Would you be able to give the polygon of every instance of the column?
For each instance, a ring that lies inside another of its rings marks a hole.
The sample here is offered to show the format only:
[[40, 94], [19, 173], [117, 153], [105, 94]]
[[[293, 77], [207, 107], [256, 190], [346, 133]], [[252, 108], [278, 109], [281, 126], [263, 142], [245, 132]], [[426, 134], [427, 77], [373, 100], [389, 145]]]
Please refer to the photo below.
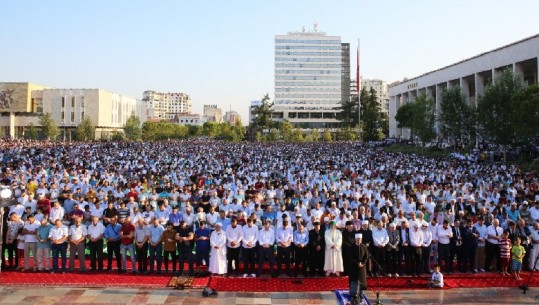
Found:
[[484, 80], [482, 76], [478, 73], [476, 73], [474, 74], [475, 82], [475, 101], [476, 99], [475, 107], [477, 104], [478, 98], [484, 94]]
[[14, 139], [15, 139], [15, 117], [16, 119], [15, 113], [11, 112], [10, 112], [9, 123], [9, 133], [11, 138]]

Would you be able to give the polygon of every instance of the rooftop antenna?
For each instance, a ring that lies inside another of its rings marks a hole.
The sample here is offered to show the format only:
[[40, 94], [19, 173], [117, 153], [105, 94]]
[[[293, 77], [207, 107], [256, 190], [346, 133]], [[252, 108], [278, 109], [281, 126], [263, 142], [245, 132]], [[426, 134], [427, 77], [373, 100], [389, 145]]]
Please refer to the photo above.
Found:
[[313, 27], [314, 32], [318, 32], [318, 25], [319, 25], [317, 21], [315, 19]]

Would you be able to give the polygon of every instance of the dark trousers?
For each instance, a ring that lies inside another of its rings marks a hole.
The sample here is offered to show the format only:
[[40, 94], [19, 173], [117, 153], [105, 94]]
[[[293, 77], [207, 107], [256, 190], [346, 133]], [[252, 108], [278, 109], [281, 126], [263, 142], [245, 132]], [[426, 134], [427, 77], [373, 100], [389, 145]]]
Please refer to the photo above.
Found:
[[441, 265], [442, 260], [444, 261], [445, 265], [445, 271], [448, 272], [452, 272], [453, 270], [452, 266], [452, 262], [450, 259], [450, 246], [449, 244], [445, 244], [439, 243], [438, 246], [438, 256], [439, 264]]
[[453, 262], [456, 256], [457, 263], [457, 267], [460, 272], [463, 272], [463, 261], [464, 263], [463, 257], [464, 249], [463, 251], [463, 247], [461, 244], [460, 246], [452, 245], [450, 249], [450, 261]]
[[10, 244], [5, 243], [5, 248], [7, 252], [8, 259], [8, 263], [9, 267], [13, 268], [17, 268], [19, 264], [19, 258], [17, 246], [17, 239]]
[[309, 261], [310, 275], [313, 276], [318, 272], [319, 275], [323, 276], [324, 272], [323, 268], [324, 266], [325, 252], [323, 248], [319, 251], [315, 251], [317, 250], [311, 248], [309, 252]]
[[412, 267], [411, 274], [414, 275], [420, 275], [422, 272], [422, 247], [412, 247]]
[[62, 271], [66, 271], [67, 255], [67, 242], [65, 242], [61, 244], [52, 244], [51, 246], [53, 259], [52, 264], [52, 271], [56, 272], [57, 270], [58, 272], [58, 261], [59, 255], [61, 258], [61, 265]]
[[197, 268], [199, 268], [204, 264], [202, 263], [203, 261], [207, 264], [205, 265], [209, 265], [209, 260], [210, 248], [206, 246], [207, 247], [197, 245], [196, 250], [196, 260]]
[[176, 251], [175, 250], [173, 251], [164, 251], [164, 262], [165, 270], [168, 271], [169, 269], [168, 265], [169, 261], [169, 257], [171, 258], [172, 262], [172, 269], [174, 273], [176, 271], [176, 267], [177, 259]]
[[492, 258], [496, 259], [496, 264], [498, 272], [499, 271], [501, 271], [500, 256], [500, 249], [498, 244], [494, 244], [487, 241], [486, 240], [485, 247], [485, 254], [486, 258], [485, 259], [485, 268], [484, 268], [486, 271], [490, 271], [490, 269], [492, 262]]
[[242, 256], [244, 264], [244, 273], [250, 274], [254, 274], [255, 272], [255, 264], [256, 248], [254, 247], [252, 248], [243, 248], [242, 251]]
[[412, 260], [411, 253], [411, 246], [402, 246], [399, 248], [398, 263], [398, 267], [400, 268], [401, 274], [407, 273], [411, 273], [411, 264]]
[[[228, 264], [227, 266], [228, 270], [228, 274], [232, 274], [233, 273], [237, 275], [238, 275], [239, 271], [239, 261], [240, 247], [236, 248], [228, 247], [227, 250], [227, 254]], [[235, 267], [233, 270], [232, 266], [232, 262], [234, 261], [234, 265]]]
[[147, 272], [148, 260], [147, 261], [148, 251], [148, 243], [145, 243], [142, 247], [138, 248], [137, 246], [136, 249], [136, 254], [138, 265], [138, 270], [140, 273]]
[[284, 263], [286, 267], [286, 271], [289, 276], [291, 274], [290, 263], [291, 248], [290, 246], [288, 247], [278, 247], [277, 250], [277, 274], [280, 275], [281, 273], [282, 264]]
[[422, 247], [422, 265], [423, 273], [429, 273], [430, 269], [430, 257], [431, 247], [430, 245], [426, 247]]
[[385, 265], [386, 257], [386, 252], [387, 252], [385, 247], [380, 248], [380, 247], [375, 246], [373, 249], [374, 259], [376, 260], [375, 265], [372, 272], [376, 274], [381, 273], [382, 276], [385, 272], [383, 269]]
[[297, 247], [296, 246], [294, 250], [295, 262], [295, 274], [299, 276], [300, 264], [301, 266], [301, 274], [306, 275], [307, 265], [307, 248], [305, 247], [301, 248]]
[[478, 246], [470, 245], [464, 245], [463, 252], [463, 270], [465, 273], [468, 269], [472, 270], [474, 269], [475, 255], [477, 247]]
[[155, 246], [150, 245], [149, 247], [150, 257], [150, 272], [154, 272], [154, 264], [156, 261], [157, 267], [157, 272], [161, 274], [162, 266], [162, 255], [163, 249], [162, 251], [163, 246], [162, 243], [159, 243]]
[[398, 257], [398, 251], [393, 249], [390, 250], [386, 252], [386, 268], [388, 272], [392, 274], [401, 272], [399, 271], [397, 267]]
[[263, 266], [265, 261], [267, 260], [269, 264], [269, 274], [272, 274], [274, 269], [275, 260], [274, 253], [274, 247], [272, 246], [265, 248], [262, 246], [259, 247], [258, 258], [258, 274], [261, 275], [263, 274]]
[[91, 269], [91, 270], [95, 271], [96, 269], [96, 264], [98, 272], [103, 270], [103, 240], [92, 242], [91, 240], [88, 244], [90, 253]]
[[190, 275], [194, 275], [194, 259], [192, 251], [192, 247], [188, 246], [179, 246], [178, 250], [179, 272], [179, 273], [183, 273], [184, 267], [185, 262], [187, 261], [188, 263], [189, 273]]
[[112, 268], [112, 262], [113, 254], [114, 254], [116, 258], [117, 266], [118, 270], [122, 270], [121, 258], [120, 245], [120, 241], [108, 241], [107, 244], [107, 270], [111, 270]]

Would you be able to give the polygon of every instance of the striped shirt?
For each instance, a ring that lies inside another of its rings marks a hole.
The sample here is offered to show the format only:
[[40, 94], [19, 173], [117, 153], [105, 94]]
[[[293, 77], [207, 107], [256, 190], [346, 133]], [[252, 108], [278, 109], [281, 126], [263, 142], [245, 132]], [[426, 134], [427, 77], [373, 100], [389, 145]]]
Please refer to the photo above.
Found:
[[510, 258], [511, 248], [511, 241], [508, 239], [500, 239], [499, 241], [500, 253], [500, 257], [503, 258]]

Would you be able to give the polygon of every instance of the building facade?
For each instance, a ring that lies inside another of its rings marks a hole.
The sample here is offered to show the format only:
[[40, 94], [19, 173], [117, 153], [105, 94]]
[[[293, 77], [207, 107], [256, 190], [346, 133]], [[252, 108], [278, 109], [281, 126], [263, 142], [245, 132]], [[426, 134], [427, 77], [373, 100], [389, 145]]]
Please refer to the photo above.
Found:
[[23, 138], [25, 131], [29, 125], [40, 126], [39, 117], [44, 113], [50, 113], [53, 119], [61, 130], [60, 139], [70, 140], [74, 138], [74, 132], [77, 126], [85, 116], [89, 117], [96, 128], [95, 139], [110, 139], [112, 134], [121, 130], [132, 113], [138, 116], [143, 123], [145, 119], [145, 105], [139, 100], [99, 89], [54, 89], [29, 83], [0, 83], [0, 92], [4, 105], [11, 104], [10, 107], [2, 109], [2, 115], [0, 119], [0, 126], [3, 135], [9, 135], [13, 138]]
[[414, 78], [392, 84], [388, 88], [389, 100], [390, 137], [410, 138], [410, 134], [408, 129], [397, 128], [395, 117], [398, 109], [403, 105], [413, 101], [422, 94], [435, 99], [437, 113], [440, 108], [441, 97], [444, 90], [453, 87], [460, 87], [469, 104], [476, 105], [476, 99], [484, 94], [485, 87], [495, 79], [497, 74], [505, 69], [510, 69], [516, 74], [520, 76], [526, 84], [538, 83], [539, 34], [533, 36], [459, 62], [424, 74]]
[[241, 122], [241, 117], [239, 113], [235, 111], [228, 111], [225, 113], [224, 120], [226, 122], [230, 122], [228, 123], [234, 124], [237, 122]]
[[[361, 79], [361, 88], [365, 88], [368, 92], [372, 88], [376, 91], [379, 105], [382, 113], [389, 114], [389, 103], [388, 86], [386, 82], [382, 80], [378, 79]], [[354, 85], [355, 88], [358, 85]], [[357, 87], [356, 91], [357, 92]]]
[[214, 121], [218, 123], [224, 122], [223, 121], [223, 117], [222, 110], [215, 105], [204, 105], [203, 110], [203, 116], [206, 117], [208, 121]]
[[342, 44], [340, 36], [330, 36], [318, 31], [316, 24], [313, 31], [290, 32], [286, 35], [275, 35], [275, 94], [273, 110], [275, 119], [287, 120], [294, 126], [305, 129], [316, 128], [337, 128], [340, 124], [336, 117], [343, 97], [349, 99], [350, 90], [349, 85], [350, 67], [349, 44]]
[[198, 114], [180, 114], [175, 121], [177, 123], [181, 125], [189, 125], [202, 126], [206, 121], [207, 123], [207, 118]]
[[184, 93], [165, 93], [148, 90], [143, 92], [143, 100], [146, 105], [146, 117], [149, 118], [170, 119], [174, 119], [181, 114], [190, 114], [192, 110], [192, 101], [190, 96]]

